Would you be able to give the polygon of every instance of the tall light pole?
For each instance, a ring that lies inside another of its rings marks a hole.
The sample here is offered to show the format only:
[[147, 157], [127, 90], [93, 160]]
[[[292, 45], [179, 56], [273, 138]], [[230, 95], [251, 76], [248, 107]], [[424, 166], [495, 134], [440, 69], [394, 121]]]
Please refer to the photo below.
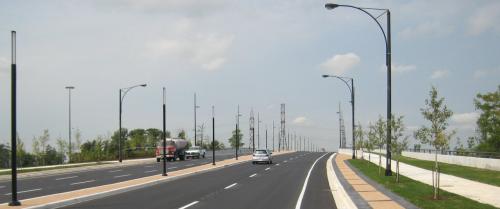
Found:
[[125, 88], [120, 88], [119, 91], [119, 138], [118, 142], [119, 156], [119, 161], [121, 164], [122, 160], [122, 150], [121, 146], [122, 138], [122, 108], [124, 99], [127, 93], [134, 88], [139, 87], [145, 87], [148, 85], [146, 84], [139, 84], [141, 85], [137, 85]]
[[68, 113], [69, 117], [68, 122], [68, 126], [69, 136], [68, 134], [69, 139], [68, 154], [69, 152], [68, 158], [68, 162], [70, 162], [72, 152], [72, 148], [71, 137], [72, 136], [71, 131], [72, 127], [71, 122], [71, 90], [75, 88], [74, 86], [67, 86], [64, 88], [68, 89], [68, 100], [69, 98], [68, 107]]
[[260, 113], [258, 113], [258, 138], [257, 136], [258, 140], [258, 149], [260, 149], [260, 124], [261, 122], [260, 117]]
[[274, 140], [275, 134], [275, 128], [274, 119], [273, 121], [273, 137], [272, 138], [273, 144], [272, 148], [273, 147], [272, 151], [274, 152], [275, 150], [275, 144]]
[[197, 106], [196, 93], [194, 93], [194, 146], [197, 146], [197, 127], [196, 125], [197, 121], [196, 116], [197, 108], [200, 108], [200, 106]]
[[267, 126], [266, 124], [265, 135], [265, 140], [266, 146], [266, 150], [268, 150], [268, 146], [267, 133]]
[[167, 88], [163, 87], [163, 104], [162, 108], [163, 112], [163, 149], [162, 157], [163, 163], [163, 171], [162, 175], [165, 176], [167, 176], [166, 159], [166, 89]]
[[17, 102], [17, 80], [16, 75], [17, 77], [16, 60], [16, 31], [11, 31], [11, 36], [12, 46], [11, 50], [12, 55], [11, 66], [11, 194], [12, 192], [11, 198], [11, 202], [9, 202], [9, 206], [17, 206], [21, 205], [17, 198], [17, 138], [17, 108], [16, 110]]
[[[386, 150], [386, 165], [385, 176], [392, 176], [391, 165], [391, 122], [392, 118], [391, 107], [391, 64], [392, 66], [391, 57], [391, 17], [389, 9], [371, 8], [362, 8], [350, 5], [345, 5], [328, 3], [325, 4], [325, 8], [330, 10], [334, 9], [338, 7], [347, 7], [356, 9], [361, 11], [368, 15], [376, 22], [380, 29], [384, 37], [385, 44], [386, 48], [386, 56], [387, 78], [387, 117]], [[383, 28], [377, 18], [385, 13], [387, 17], [387, 28], [385, 32]], [[366, 10], [384, 11], [383, 13], [377, 17], [374, 16]]]
[[[333, 77], [331, 78], [336, 78], [344, 82], [348, 88], [351, 94], [352, 115], [352, 143], [353, 141], [352, 149], [353, 153], [352, 154], [352, 159], [355, 159], [355, 134], [355, 91], [353, 79], [354, 78], [336, 76], [334, 75], [325, 75], [321, 76], [324, 78]], [[350, 84], [349, 84], [348, 80], [350, 80]]]

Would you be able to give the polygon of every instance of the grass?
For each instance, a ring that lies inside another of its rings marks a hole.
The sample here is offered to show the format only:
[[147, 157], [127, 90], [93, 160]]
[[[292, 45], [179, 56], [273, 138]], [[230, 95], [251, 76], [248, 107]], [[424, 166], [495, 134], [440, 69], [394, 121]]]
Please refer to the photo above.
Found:
[[[484, 183], [496, 186], [500, 186], [500, 171], [496, 171], [490, 170], [471, 167], [464, 166], [439, 162], [440, 171], [443, 173], [463, 178]], [[434, 161], [421, 160], [402, 156], [401, 155], [400, 162], [404, 163], [425, 169], [430, 170], [434, 167]]]
[[[53, 170], [59, 169], [72, 168], [90, 166], [106, 164], [109, 164], [105, 162], [96, 162], [96, 163], [80, 165], [71, 165], [56, 167], [41, 168], [31, 169], [26, 169], [18, 170], [17, 173], [25, 173], [42, 171]], [[10, 175], [12, 171], [8, 170], [6, 171], [0, 171], [0, 176], [3, 175]]]
[[437, 201], [433, 199], [433, 190], [432, 186], [413, 180], [404, 176], [400, 175], [400, 183], [396, 183], [395, 179], [395, 175], [387, 177], [383, 175], [378, 175], [378, 166], [365, 160], [355, 159], [357, 160], [349, 160], [348, 162], [367, 177], [371, 179], [420, 208], [425, 209], [445, 208], [464, 209], [494, 209], [495, 207], [477, 202], [459, 195], [440, 190], [440, 197]]

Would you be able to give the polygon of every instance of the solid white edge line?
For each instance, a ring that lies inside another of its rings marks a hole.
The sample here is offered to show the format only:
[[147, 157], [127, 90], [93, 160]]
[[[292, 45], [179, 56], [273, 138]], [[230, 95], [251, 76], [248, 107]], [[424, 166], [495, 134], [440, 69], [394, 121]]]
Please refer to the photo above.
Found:
[[238, 184], [236, 183], [234, 183], [230, 185], [225, 187], [224, 189], [228, 189]]
[[306, 177], [300, 194], [296, 204], [295, 209], [299, 209], [301, 208], [302, 200], [306, 190], [309, 178], [312, 171], [316, 163], [323, 157], [329, 153], [325, 153], [325, 154], [316, 159], [314, 163], [312, 165]]
[[68, 179], [76, 178], [79, 176], [70, 176], [68, 177], [64, 177], [54, 179], [56, 180], [56, 181]]
[[76, 182], [69, 184], [72, 185], [77, 185], [81, 184], [94, 182], [96, 180], [87, 180], [89, 181]]
[[336, 174], [334, 168], [333, 170], [332, 160], [337, 154], [338, 153], [333, 153], [330, 157], [327, 162], [326, 168], [327, 170], [327, 177], [329, 184], [330, 189], [337, 208], [342, 208], [357, 209], [357, 207], [349, 196], [340, 182]]
[[200, 201], [195, 201], [191, 203], [184, 206], [178, 209], [185, 209], [189, 207], [198, 203]]
[[253, 174], [249, 176], [251, 178], [257, 175], [257, 173]]
[[[16, 192], [19, 194], [22, 193], [26, 193], [36, 191], [42, 190], [42, 188], [36, 188], [38, 189], [34, 189], [28, 190], [20, 191]], [[6, 195], [10, 195], [13, 193], [6, 193], [8, 194], [4, 194]]]

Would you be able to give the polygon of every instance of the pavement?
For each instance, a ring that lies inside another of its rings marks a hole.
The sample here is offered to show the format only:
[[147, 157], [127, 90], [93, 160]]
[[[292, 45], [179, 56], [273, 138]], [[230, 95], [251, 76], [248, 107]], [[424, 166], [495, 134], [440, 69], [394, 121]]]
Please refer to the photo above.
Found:
[[[500, 207], [500, 199], [498, 195], [500, 192], [500, 187], [482, 183], [446, 174], [441, 174], [440, 177], [440, 188], [446, 191], [457, 194], [482, 203], [489, 204], [496, 207]], [[430, 185], [432, 185], [432, 171], [413, 166], [400, 162], [399, 164], [400, 174], [420, 182]], [[371, 153], [371, 162], [378, 164], [379, 158], [380, 156], [382, 159], [382, 167], [386, 168], [385, 167], [385, 157]], [[363, 153], [365, 159], [368, 159], [368, 153]], [[393, 170], [396, 162], [392, 159]]]
[[250, 156], [240, 159], [245, 162], [207, 172], [200, 173], [142, 188], [135, 190], [67, 206], [66, 208], [141, 208], [145, 209], [170, 208], [194, 209], [199, 208], [228, 208], [232, 209], [247, 208], [257, 209], [280, 208], [335, 208], [335, 202], [330, 191], [326, 174], [326, 163], [330, 153], [319, 153], [295, 152], [274, 156], [273, 164], [264, 164], [254, 165], [249, 162]]
[[[123, 163], [119, 163], [81, 167], [52, 170], [20, 174], [18, 181], [18, 198], [19, 200], [61, 193], [115, 183], [140, 178], [161, 174], [162, 170], [162, 163], [157, 163], [154, 157], [149, 159], [131, 160], [123, 161]], [[207, 164], [211, 164], [212, 161], [211, 152], [203, 159], [191, 159], [183, 161], [167, 162], [167, 172], [175, 171]], [[7, 178], [0, 179], [0, 204], [9, 202], [11, 198], [11, 191], [10, 174]], [[216, 152], [216, 160], [220, 161], [233, 158], [235, 154], [226, 150], [221, 152]]]

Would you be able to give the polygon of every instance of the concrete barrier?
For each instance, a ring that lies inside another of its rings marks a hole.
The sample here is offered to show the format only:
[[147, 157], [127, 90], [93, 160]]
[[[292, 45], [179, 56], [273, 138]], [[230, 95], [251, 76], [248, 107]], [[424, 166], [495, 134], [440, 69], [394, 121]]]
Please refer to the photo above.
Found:
[[[466, 156], [450, 155], [446, 155], [438, 154], [437, 157], [438, 162], [440, 162], [465, 166], [478, 168], [491, 170], [500, 171], [500, 159], [482, 158]], [[424, 153], [403, 151], [402, 154], [403, 156], [423, 160], [434, 161], [435, 154], [431, 153]], [[352, 155], [352, 149], [339, 149], [339, 153], [348, 154]], [[362, 151], [357, 150], [357, 156], [361, 156]], [[385, 148], [381, 151], [383, 155], [386, 153]], [[379, 153], [378, 149], [371, 152], [375, 153]]]

